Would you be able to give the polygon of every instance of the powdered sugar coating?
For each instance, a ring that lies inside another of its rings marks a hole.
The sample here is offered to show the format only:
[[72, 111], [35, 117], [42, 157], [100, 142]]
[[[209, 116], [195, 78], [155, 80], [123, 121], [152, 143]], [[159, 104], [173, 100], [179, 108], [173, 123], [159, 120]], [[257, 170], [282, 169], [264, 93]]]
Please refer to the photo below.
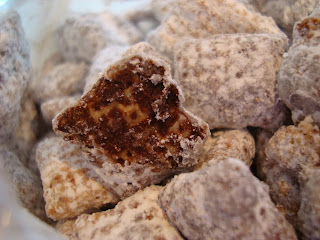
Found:
[[49, 100], [54, 98], [68, 96], [72, 94], [81, 92], [83, 88], [84, 84], [83, 80], [86, 74], [88, 69], [86, 64], [82, 63], [78, 64], [69, 62], [63, 63], [56, 66], [43, 78], [37, 83], [34, 89], [34, 98], [37, 103], [42, 103]]
[[24, 33], [19, 15], [15, 12], [3, 13], [0, 13], [0, 143], [5, 143], [12, 139], [19, 120], [20, 104], [22, 96], [31, 77], [31, 63], [30, 59], [29, 46]]
[[62, 139], [58, 137], [52, 137], [44, 140], [38, 145], [37, 152], [37, 160], [40, 172], [44, 191], [44, 196], [46, 203], [46, 211], [48, 216], [53, 219], [56, 220], [75, 217], [88, 210], [94, 208], [98, 208], [105, 204], [117, 202], [119, 200], [112, 193], [98, 182], [96, 178], [90, 177], [89, 179], [88, 175], [93, 175], [90, 171], [86, 164], [86, 157], [77, 146], [66, 142]]
[[112, 46], [104, 49], [99, 52], [94, 58], [92, 63], [88, 74], [85, 79], [85, 82], [84, 93], [88, 92], [99, 79], [100, 77], [100, 73], [102, 73], [107, 67], [121, 58], [121, 55], [129, 48], [126, 46]]
[[77, 101], [80, 97], [80, 95], [76, 95], [74, 96], [68, 96], [64, 97], [56, 98], [51, 99], [41, 104], [41, 113], [43, 117], [45, 122], [49, 125], [51, 125], [51, 123], [54, 117], [65, 108]]
[[[102, 77], [89, 92], [84, 95], [74, 104], [59, 114], [53, 121], [53, 129], [67, 140], [80, 143], [85, 151], [89, 153], [93, 159], [91, 163], [97, 172], [117, 193], [122, 198], [127, 197], [136, 191], [149, 185], [158, 183], [178, 170], [188, 170], [197, 164], [201, 153], [203, 144], [209, 133], [207, 124], [180, 106], [183, 97], [179, 88], [171, 77], [170, 68], [168, 64], [162, 60], [153, 56], [141, 54], [135, 54], [124, 58], [110, 66], [104, 73]], [[160, 76], [160, 81], [155, 81], [154, 75]]]
[[149, 34], [147, 41], [162, 53], [172, 59], [175, 50], [174, 45], [179, 41], [192, 38], [208, 38], [215, 34], [246, 33], [259, 33], [278, 34], [284, 37], [284, 41], [286, 41], [284, 34], [278, 28], [272, 18], [263, 16], [256, 12], [248, 9], [244, 4], [239, 1], [235, 0], [177, 0], [178, 4], [173, 6], [172, 5], [171, 15], [166, 18], [157, 29]]
[[217, 164], [219, 162], [231, 157], [232, 158], [236, 158], [243, 161], [249, 168], [255, 155], [255, 142], [253, 138], [249, 132], [245, 130], [228, 130], [226, 131], [220, 131], [213, 133], [213, 135], [207, 139], [204, 145], [203, 152], [201, 156], [200, 161], [199, 167], [206, 167]]
[[311, 168], [305, 169], [301, 174], [300, 180], [301, 194], [301, 206], [298, 215], [301, 221], [302, 221], [302, 225], [301, 230], [305, 239], [320, 239], [320, 169], [318, 165], [316, 168]]
[[283, 211], [287, 218], [295, 227], [299, 227], [300, 223], [297, 215], [300, 207], [300, 196], [299, 175], [302, 169], [308, 167], [313, 167], [319, 164], [320, 160], [320, 132], [318, 127], [313, 125], [311, 118], [308, 117], [296, 127], [295, 126], [281, 127], [269, 141], [266, 150], [266, 160], [260, 162], [260, 171], [264, 177], [265, 182], [270, 186], [270, 194], [275, 202]]
[[11, 187], [16, 193], [21, 205], [27, 209], [32, 213], [44, 221], [48, 220], [44, 210], [44, 204], [43, 193], [40, 179], [33, 173], [18, 159], [17, 155], [4, 145], [0, 145], [0, 160], [1, 170], [8, 176], [11, 183]]
[[162, 211], [157, 203], [158, 194], [161, 188], [160, 186], [151, 186], [136, 193], [132, 196], [118, 203], [118, 204], [114, 209], [104, 212], [94, 213], [90, 215], [85, 214], [78, 217], [75, 223], [77, 234], [80, 240], [109, 239], [125, 240], [128, 239], [151, 240], [181, 240], [183, 239], [179, 234], [167, 221]]
[[281, 98], [284, 102], [292, 111], [292, 119], [296, 124], [303, 120], [306, 115], [311, 115], [315, 123], [320, 127], [320, 84], [319, 80], [320, 70], [320, 46], [319, 42], [320, 32], [320, 14], [316, 17], [308, 17], [296, 23], [293, 33], [293, 43], [288, 52], [284, 56], [284, 58], [279, 76], [279, 81], [277, 87]]
[[294, 230], [277, 209], [271, 200], [268, 194], [268, 187], [253, 176], [248, 167], [240, 160], [230, 158], [211, 166], [191, 173], [181, 174], [177, 176], [160, 191], [158, 199], [160, 205], [169, 220], [181, 233], [187, 239], [203, 240], [238, 239], [271, 239], [297, 239]]
[[275, 88], [277, 81], [277, 75], [281, 67], [282, 57], [286, 46], [283, 38], [275, 35], [261, 34], [224, 34], [222, 35], [215, 35], [207, 39], [196, 39], [181, 41], [175, 47], [175, 78], [180, 85], [186, 98], [185, 107], [208, 123], [211, 129], [216, 128], [243, 128], [249, 126], [260, 127], [275, 130], [281, 126], [285, 118], [285, 106], [280, 100], [277, 92]]

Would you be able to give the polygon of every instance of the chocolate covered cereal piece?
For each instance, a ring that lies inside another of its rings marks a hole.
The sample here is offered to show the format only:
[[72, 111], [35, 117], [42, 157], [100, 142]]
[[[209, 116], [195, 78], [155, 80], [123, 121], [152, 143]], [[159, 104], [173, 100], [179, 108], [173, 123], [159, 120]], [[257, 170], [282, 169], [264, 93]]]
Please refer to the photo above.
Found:
[[318, 165], [317, 167], [313, 168], [308, 168], [303, 171], [301, 175], [300, 181], [301, 195], [301, 206], [298, 215], [302, 223], [301, 230], [305, 239], [320, 239], [320, 169]]
[[181, 240], [183, 239], [179, 234], [177, 230], [169, 224], [164, 215], [157, 202], [158, 194], [161, 188], [160, 186], [151, 186], [136, 193], [135, 194], [119, 203], [114, 209], [89, 215], [85, 214], [78, 217], [75, 223], [76, 232], [80, 240], [109, 239], [125, 240], [128, 239], [151, 240]]
[[57, 98], [54, 98], [47, 101], [42, 104], [41, 105], [41, 112], [45, 122], [49, 125], [51, 125], [51, 123], [54, 117], [61, 111], [65, 108], [72, 104], [72, 103], [76, 102], [76, 100], [80, 98], [80, 95], [76, 95], [74, 96], [69, 96]]
[[88, 74], [85, 79], [85, 83], [84, 92], [88, 92], [99, 79], [99, 74], [103, 72], [108, 66], [120, 59], [122, 55], [128, 48], [127, 46], [112, 46], [104, 49], [97, 54], [94, 58], [92, 63]]
[[37, 83], [34, 89], [34, 98], [37, 103], [42, 103], [49, 100], [54, 98], [68, 96], [72, 94], [82, 92], [84, 85], [84, 78], [86, 74], [88, 69], [86, 64], [82, 63], [78, 64], [69, 62], [71, 63], [63, 63], [56, 66], [43, 78]]
[[279, 81], [277, 87], [281, 98], [284, 102], [292, 111], [292, 118], [295, 124], [296, 124], [303, 120], [306, 115], [311, 115], [315, 123], [320, 127], [320, 84], [319, 80], [320, 70], [320, 45], [319, 41], [320, 33], [320, 12], [317, 16], [304, 18], [304, 19], [296, 23], [293, 33], [293, 43], [289, 50], [285, 55], [279, 76]]
[[183, 98], [179, 88], [171, 77], [169, 65], [161, 59], [142, 54], [135, 54], [124, 58], [108, 68], [93, 88], [74, 104], [59, 114], [53, 121], [53, 127], [56, 133], [62, 136], [67, 140], [81, 144], [83, 149], [95, 159], [90, 162], [97, 173], [117, 192], [120, 197], [127, 197], [139, 189], [151, 184], [158, 183], [176, 171], [192, 169], [198, 162], [203, 144], [209, 134], [208, 125], [198, 118], [180, 106]]
[[308, 167], [313, 167], [319, 164], [320, 160], [319, 151], [320, 153], [320, 132], [318, 127], [314, 125], [310, 117], [308, 117], [296, 127], [294, 126], [284, 126], [279, 129], [269, 141], [266, 150], [266, 157], [265, 161], [260, 162], [260, 167], [259, 172], [261, 172], [264, 180], [270, 187], [270, 193], [273, 200], [283, 211], [287, 218], [295, 227], [299, 227], [300, 223], [297, 215], [300, 207], [300, 196], [299, 175], [302, 169]]
[[280, 239], [284, 240], [291, 239], [297, 239], [294, 230], [272, 202], [268, 193], [268, 186], [254, 177], [247, 166], [240, 160], [230, 158], [213, 166], [198, 171], [178, 175], [167, 185], [160, 191], [158, 199], [160, 206], [164, 211], [168, 219], [181, 233], [187, 239], [211, 240], [234, 239], [257, 239], [261, 240], [268, 239]]
[[282, 124], [285, 118], [286, 109], [284, 105], [280, 100], [277, 92], [275, 88], [277, 81], [277, 75], [281, 67], [282, 57], [286, 46], [281, 36], [264, 34], [224, 34], [222, 35], [215, 35], [207, 39], [195, 39], [183, 41], [176, 45], [175, 50], [175, 78], [180, 85], [186, 98], [185, 107], [208, 123], [211, 129], [216, 128], [243, 128], [249, 126], [260, 127], [272, 130], [278, 129]]
[[19, 15], [15, 12], [3, 13], [2, 11], [0, 14], [0, 143], [6, 143], [12, 139], [19, 120], [20, 104], [22, 97], [31, 76], [31, 63], [30, 59], [29, 46], [24, 33]]
[[49, 217], [56, 220], [75, 217], [88, 210], [94, 208], [98, 208], [108, 203], [113, 203], [118, 201], [118, 198], [102, 185], [96, 178], [88, 177], [88, 175], [92, 176], [86, 164], [86, 157], [80, 150], [78, 146], [66, 142], [62, 139], [58, 137], [52, 137], [44, 140], [38, 145], [36, 158], [40, 171], [44, 192], [44, 196], [46, 204], [46, 212]]
[[17, 155], [4, 145], [0, 145], [0, 167], [3, 173], [7, 174], [9, 178], [12, 188], [16, 193], [21, 205], [27, 209], [32, 213], [44, 221], [48, 221], [45, 211], [44, 204], [43, 193], [40, 179], [20, 161]]
[[172, 5], [171, 15], [164, 19], [159, 27], [148, 35], [148, 42], [161, 52], [169, 57], [173, 57], [175, 49], [174, 46], [179, 40], [194, 38], [208, 38], [215, 34], [246, 33], [258, 33], [277, 34], [283, 36], [283, 41], [286, 42], [286, 38], [285, 36], [276, 25], [272, 18], [263, 16], [259, 13], [249, 9], [241, 2], [237, 0], [178, 0], [176, 5]]
[[226, 131], [220, 131], [213, 133], [213, 135], [207, 139], [204, 145], [203, 153], [201, 155], [199, 167], [205, 167], [213, 165], [219, 162], [228, 158], [236, 158], [243, 161], [249, 168], [255, 155], [255, 142], [253, 138], [249, 132], [244, 130], [228, 130]]

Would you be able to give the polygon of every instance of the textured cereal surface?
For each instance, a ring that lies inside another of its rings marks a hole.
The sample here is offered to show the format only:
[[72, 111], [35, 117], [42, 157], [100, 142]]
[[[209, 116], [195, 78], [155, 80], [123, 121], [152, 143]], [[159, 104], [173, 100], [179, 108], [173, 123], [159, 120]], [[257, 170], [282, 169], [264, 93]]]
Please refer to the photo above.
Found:
[[80, 97], [80, 95], [77, 95], [73, 96], [67, 96], [58, 98], [54, 98], [44, 102], [44, 103], [41, 104], [41, 113], [43, 117], [45, 122], [49, 125], [51, 125], [51, 123], [54, 117], [65, 108], [77, 101]]
[[297, 239], [294, 231], [292, 227], [285, 219], [272, 202], [268, 193], [268, 186], [254, 177], [247, 166], [240, 160], [230, 158], [210, 167], [190, 173], [181, 174], [177, 176], [160, 191], [158, 199], [161, 207], [164, 211], [168, 219], [181, 233], [187, 239], [201, 240], [240, 239], [250, 239], [254, 240], [275, 239]]
[[121, 58], [121, 55], [129, 48], [126, 46], [112, 46], [104, 49], [99, 52], [94, 58], [92, 63], [88, 74], [85, 79], [85, 82], [84, 93], [88, 92], [99, 79], [100, 77], [100, 72], [102, 75], [102, 73], [108, 66], [117, 61]]
[[320, 44], [319, 40], [320, 36], [320, 12], [317, 16], [305, 18], [298, 22], [297, 22], [293, 31], [293, 43], [289, 50], [285, 55], [279, 76], [279, 81], [277, 87], [281, 98], [284, 102], [292, 111], [292, 119], [296, 124], [303, 120], [306, 115], [311, 115], [317, 125], [320, 126], [320, 84], [319, 80], [320, 70]]
[[301, 192], [301, 206], [298, 215], [302, 222], [302, 226], [301, 230], [305, 239], [320, 239], [320, 170], [319, 166], [315, 168], [306, 169], [302, 172], [300, 180]]
[[79, 240], [79, 239], [75, 231], [75, 225], [74, 227], [75, 220], [69, 220], [63, 221], [59, 221], [56, 226], [56, 230], [66, 237], [69, 240]]
[[67, 63], [63, 63], [56, 66], [46, 75], [37, 83], [34, 89], [34, 98], [37, 103], [42, 103], [51, 99], [61, 97], [68, 96], [72, 94], [82, 92], [84, 84], [84, 78], [87, 72], [88, 68], [85, 63], [80, 63], [80, 64], [68, 62]]
[[[175, 50], [174, 46], [177, 42], [184, 39], [197, 38], [208, 38], [215, 34], [246, 33], [263, 33], [284, 35], [276, 25], [272, 18], [263, 16], [257, 12], [250, 10], [241, 2], [237, 0], [178, 0], [176, 5], [172, 4], [171, 14], [164, 19], [159, 27], [149, 34], [147, 41], [162, 53], [172, 58]], [[286, 43], [286, 38], [282, 40]]]
[[161, 188], [160, 186], [151, 186], [139, 191], [130, 197], [118, 203], [118, 204], [114, 209], [103, 212], [95, 213], [90, 215], [86, 214], [79, 216], [75, 222], [76, 232], [80, 240], [89, 240], [100, 239], [111, 240], [115, 239], [120, 240], [132, 239], [147, 240], [182, 240], [182, 238], [174, 227], [169, 224], [164, 215], [157, 202], [158, 194]]
[[169, 65], [160, 59], [142, 54], [135, 54], [124, 58], [108, 68], [100, 79], [89, 92], [84, 95], [74, 104], [59, 114], [53, 121], [53, 127], [56, 133], [62, 136], [67, 140], [81, 144], [85, 151], [89, 152], [95, 159], [92, 163], [98, 173], [121, 197], [126, 196], [150, 184], [157, 183], [176, 170], [188, 170], [197, 164], [205, 140], [209, 134], [208, 125], [198, 118], [181, 107], [180, 101], [184, 99], [176, 83], [171, 77]]
[[213, 135], [207, 139], [204, 145], [203, 153], [201, 155], [199, 167], [205, 167], [213, 165], [228, 158], [236, 158], [243, 161], [249, 168], [255, 155], [255, 142], [253, 138], [249, 132], [245, 130], [228, 130], [226, 131], [220, 131], [213, 133]]
[[267, 15], [272, 17], [278, 25], [284, 29], [286, 33], [291, 34], [295, 23], [305, 17], [311, 14], [311, 13], [319, 2], [318, 0], [293, 0], [295, 1], [289, 0], [267, 0], [269, 1], [261, 0], [254, 0], [261, 3], [260, 10], [263, 15]]
[[221, 35], [215, 35], [207, 39], [200, 39], [186, 40], [179, 43], [175, 46], [175, 78], [181, 87], [186, 99], [184, 106], [209, 124], [210, 129], [217, 128], [243, 128], [249, 126], [260, 127], [275, 130], [281, 126], [285, 116], [285, 106], [280, 100], [277, 92], [275, 88], [277, 80], [277, 75], [280, 70], [283, 54], [286, 46], [283, 41], [283, 38], [275, 35], [261, 34], [223, 34]]
[[81, 152], [77, 146], [66, 142], [62, 139], [58, 137], [52, 137], [44, 140], [38, 145], [37, 152], [37, 160], [40, 171], [42, 183], [44, 191], [44, 196], [46, 203], [46, 211], [48, 216], [53, 219], [56, 220], [75, 217], [88, 210], [94, 208], [98, 208], [105, 204], [116, 202], [118, 199], [107, 189], [103, 186], [94, 178], [89, 178], [87, 175], [90, 170], [87, 168], [86, 161], [86, 156]]
[[32, 213], [44, 221], [48, 221], [45, 211], [44, 201], [43, 197], [43, 193], [40, 179], [23, 164], [18, 158], [16, 154], [3, 145], [0, 145], [0, 166], [2, 170], [6, 173], [9, 178], [12, 187], [16, 193], [21, 205], [27, 209]]
[[0, 13], [0, 143], [5, 143], [13, 137], [19, 120], [20, 102], [24, 91], [30, 79], [31, 73], [31, 66], [29, 48], [21, 23], [20, 16], [15, 12], [10, 12], [8, 13]]
[[270, 186], [270, 193], [273, 200], [283, 211], [289, 221], [296, 227], [300, 226], [299, 220], [297, 216], [300, 206], [300, 196], [299, 175], [302, 169], [308, 167], [313, 167], [319, 165], [320, 161], [320, 132], [318, 127], [314, 125], [310, 117], [308, 117], [296, 127], [294, 126], [284, 126], [279, 129], [269, 141], [266, 150], [266, 159], [260, 163], [261, 165], [259, 170], [264, 177], [264, 181]]

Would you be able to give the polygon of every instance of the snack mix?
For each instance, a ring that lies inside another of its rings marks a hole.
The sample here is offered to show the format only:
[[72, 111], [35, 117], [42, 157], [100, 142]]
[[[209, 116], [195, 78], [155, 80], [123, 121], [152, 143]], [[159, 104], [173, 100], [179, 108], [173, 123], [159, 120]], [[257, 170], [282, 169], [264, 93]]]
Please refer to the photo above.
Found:
[[61, 234], [61, 239], [78, 240], [108, 239], [113, 240], [237, 240], [320, 240], [320, 1], [314, 0], [150, 0], [140, 9], [132, 9], [121, 14], [108, 11], [97, 13], [75, 13], [67, 17], [55, 31], [56, 51], [44, 61], [39, 74], [33, 74], [29, 45], [19, 14], [15, 12], [0, 13], [0, 157], [1, 173], [5, 172], [20, 205]]

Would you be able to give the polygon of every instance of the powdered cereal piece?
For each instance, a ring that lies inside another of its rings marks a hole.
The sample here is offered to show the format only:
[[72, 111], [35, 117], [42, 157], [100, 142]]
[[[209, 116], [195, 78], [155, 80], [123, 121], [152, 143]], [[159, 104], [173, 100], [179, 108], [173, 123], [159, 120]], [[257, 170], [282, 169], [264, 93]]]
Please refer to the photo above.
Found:
[[92, 89], [84, 95], [74, 104], [59, 114], [53, 121], [53, 127], [56, 133], [70, 141], [80, 143], [85, 151], [89, 153], [94, 159], [91, 163], [95, 170], [117, 193], [122, 198], [130, 195], [139, 189], [151, 184], [158, 183], [176, 171], [191, 169], [197, 164], [201, 153], [203, 144], [209, 134], [208, 125], [179, 105], [184, 100], [179, 88], [171, 77], [169, 65], [161, 59], [142, 54], [135, 54], [124, 58], [110, 66]]
[[27, 168], [24, 165], [18, 158], [17, 155], [4, 145], [0, 145], [0, 165], [9, 178], [11, 183], [11, 186], [17, 194], [18, 197], [22, 206], [26, 208], [32, 213], [44, 221], [48, 220], [44, 210], [44, 204], [43, 193], [40, 179], [33, 173]]
[[69, 63], [64, 63], [58, 65], [51, 70], [44, 78], [39, 81], [35, 87], [34, 92], [34, 98], [37, 103], [42, 103], [49, 100], [54, 98], [68, 96], [74, 93], [81, 92], [83, 88], [84, 84], [83, 80], [88, 68], [86, 64], [82, 63], [81, 64]]
[[0, 143], [6, 143], [11, 140], [15, 132], [15, 130], [19, 120], [20, 104], [22, 96], [31, 77], [31, 66], [29, 48], [21, 23], [20, 16], [15, 12], [4, 13], [0, 12]]
[[124, 52], [122, 56], [124, 57], [128, 56], [132, 54], [144, 54], [153, 56], [161, 59], [167, 63], [171, 66], [172, 62], [166, 57], [157, 52], [154, 47], [153, 47], [149, 44], [146, 42], [141, 42], [132, 46], [125, 52]]
[[175, 78], [179, 83], [185, 95], [186, 101], [184, 105], [187, 109], [200, 117], [209, 124], [210, 129], [217, 128], [243, 128], [249, 126], [260, 127], [275, 130], [281, 126], [285, 118], [285, 106], [280, 100], [277, 92], [275, 88], [277, 80], [277, 75], [281, 67], [282, 55], [285, 50], [285, 45], [281, 37], [275, 35], [259, 34], [227, 34], [223, 35], [216, 35], [206, 39], [200, 39], [186, 40], [176, 45], [175, 50]]
[[288, 220], [297, 228], [299, 227], [300, 223], [297, 215], [300, 207], [300, 197], [299, 174], [304, 167], [313, 167], [319, 164], [320, 160], [320, 132], [318, 127], [313, 125], [311, 118], [308, 117], [296, 127], [295, 126], [281, 127], [269, 141], [266, 150], [266, 157], [265, 161], [260, 163], [261, 167], [260, 172], [265, 176], [264, 180], [270, 187], [270, 193], [272, 198], [277, 205], [282, 208]]
[[97, 54], [94, 58], [88, 74], [85, 79], [85, 83], [84, 92], [88, 92], [99, 79], [100, 78], [99, 74], [103, 72], [107, 67], [121, 58], [121, 55], [129, 48], [126, 46], [112, 46], [104, 49]]
[[85, 14], [83, 15], [75, 16], [68, 18], [62, 26], [57, 32], [58, 44], [60, 51], [66, 60], [71, 61], [84, 61], [90, 63], [96, 54], [104, 48], [108, 46], [119, 45], [125, 44], [116, 33], [112, 32], [112, 30], [108, 28], [105, 22], [101, 20], [97, 14]]
[[306, 116], [311, 115], [317, 125], [320, 126], [320, 84], [319, 80], [320, 70], [320, 45], [319, 41], [320, 33], [320, 14], [316, 17], [308, 17], [296, 23], [293, 33], [293, 43], [287, 54], [285, 54], [279, 77], [279, 81], [277, 87], [281, 98], [284, 102], [292, 111], [292, 118], [296, 125]]
[[75, 225], [74, 227], [75, 220], [70, 220], [62, 221], [64, 220], [60, 221], [59, 221], [56, 226], [56, 230], [66, 237], [67, 237], [68, 240], [79, 240], [79, 239], [75, 231]]
[[298, 215], [302, 223], [302, 227], [301, 230], [305, 239], [320, 239], [320, 169], [318, 165], [316, 168], [309, 168], [304, 170], [300, 179], [301, 199], [301, 206]]
[[243, 3], [237, 0], [178, 0], [176, 7], [172, 5], [171, 15], [165, 19], [157, 29], [149, 34], [147, 41], [162, 53], [172, 58], [175, 50], [174, 46], [177, 42], [185, 39], [204, 38], [212, 37], [212, 35], [217, 34], [244, 33], [259, 33], [276, 34], [282, 36], [282, 41], [287, 42], [287, 40], [285, 36], [276, 25], [272, 18], [263, 16], [260, 14], [247, 8]]
[[41, 175], [42, 183], [44, 191], [44, 196], [46, 203], [46, 212], [49, 217], [56, 220], [75, 217], [88, 210], [94, 208], [98, 208], [108, 203], [113, 203], [118, 201], [118, 198], [112, 194], [109, 190], [102, 186], [96, 179], [88, 177], [90, 169], [88, 169], [86, 162], [86, 157], [77, 146], [66, 142], [62, 139], [58, 137], [52, 137], [47, 139], [46, 139], [38, 145], [36, 157]]
[[65, 108], [72, 104], [72, 103], [76, 102], [76, 100], [80, 98], [80, 95], [74, 95], [76, 96], [71, 96], [56, 98], [51, 99], [41, 104], [41, 112], [43, 117], [45, 121], [48, 125], [51, 125], [52, 119], [61, 111]]
[[262, 182], [252, 175], [249, 168], [240, 160], [229, 158], [212, 166], [190, 173], [181, 174], [177, 176], [160, 191], [158, 198], [160, 206], [164, 211], [168, 219], [181, 233], [186, 239], [209, 240], [240, 239], [253, 240], [280, 239], [284, 240], [291, 239], [297, 239], [293, 228], [285, 219], [272, 202], [268, 194], [268, 187]]
[[285, 32], [291, 35], [293, 28], [294, 24], [298, 21], [307, 16], [311, 14], [314, 9], [319, 2], [319, 0], [293, 0], [295, 1], [289, 0], [268, 0], [263, 2], [260, 7], [261, 13], [265, 15], [271, 16], [279, 26], [285, 30]]
[[250, 133], [244, 130], [230, 130], [228, 131], [220, 131], [216, 132], [210, 137], [205, 141], [203, 152], [201, 156], [200, 161], [199, 168], [207, 167], [215, 164], [230, 157], [237, 158], [241, 160], [248, 166], [250, 166], [255, 155], [255, 142], [253, 138]]
[[158, 194], [161, 188], [160, 186], [151, 186], [139, 191], [132, 196], [119, 203], [114, 209], [103, 212], [95, 213], [90, 215], [86, 214], [79, 216], [75, 223], [76, 232], [80, 240], [109, 239], [125, 240], [128, 239], [151, 240], [181, 240], [183, 239], [179, 234], [176, 229], [169, 224], [164, 215], [157, 202]]

